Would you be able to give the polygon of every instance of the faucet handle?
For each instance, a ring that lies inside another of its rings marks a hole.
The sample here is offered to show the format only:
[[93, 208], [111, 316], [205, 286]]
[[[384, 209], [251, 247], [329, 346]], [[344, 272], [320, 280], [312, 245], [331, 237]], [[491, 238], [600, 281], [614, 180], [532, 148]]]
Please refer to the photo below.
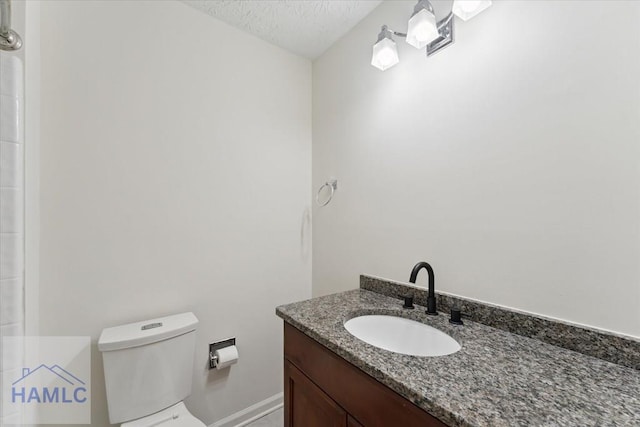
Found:
[[412, 295], [400, 295], [400, 298], [403, 298], [404, 300], [403, 308], [408, 309], [413, 309], [415, 308], [413, 304], [414, 296]]
[[451, 309], [450, 314], [450, 318], [449, 322], [452, 324], [457, 325], [462, 325], [464, 324], [462, 320], [462, 314], [460, 309], [458, 306], [454, 305]]

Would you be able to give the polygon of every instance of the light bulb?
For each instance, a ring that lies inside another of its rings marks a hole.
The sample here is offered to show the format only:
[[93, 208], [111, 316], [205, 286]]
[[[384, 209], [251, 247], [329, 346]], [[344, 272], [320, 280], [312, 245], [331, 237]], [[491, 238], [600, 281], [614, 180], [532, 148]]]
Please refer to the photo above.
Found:
[[492, 0], [454, 0], [452, 8], [452, 12], [457, 16], [466, 21], [472, 18], [492, 5]]
[[409, 20], [406, 41], [411, 45], [419, 49], [421, 49], [434, 40], [439, 36], [436, 20], [434, 14], [424, 8], [413, 14], [413, 15]]
[[394, 55], [393, 50], [387, 47], [384, 48], [379, 51], [378, 56], [378, 60], [382, 67], [385, 68], [389, 67], [394, 61], [395, 59]]
[[385, 37], [378, 41], [373, 47], [372, 58], [371, 65], [383, 71], [397, 64], [399, 61], [396, 44], [392, 39]]
[[413, 33], [415, 37], [415, 39], [419, 41], [420, 42], [425, 42], [429, 40], [429, 38], [432, 34], [431, 30], [429, 26], [422, 22], [420, 24], [416, 26]]

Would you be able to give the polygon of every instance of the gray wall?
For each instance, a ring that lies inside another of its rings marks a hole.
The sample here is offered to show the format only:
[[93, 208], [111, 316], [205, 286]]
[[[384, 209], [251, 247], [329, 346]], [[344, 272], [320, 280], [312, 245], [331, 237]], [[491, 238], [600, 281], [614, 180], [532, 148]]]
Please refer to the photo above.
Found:
[[[199, 319], [193, 393], [186, 403], [194, 415], [209, 424], [282, 392], [282, 326], [273, 309], [278, 305], [311, 296], [310, 249], [301, 247], [302, 217], [310, 203], [311, 105], [311, 63], [243, 33], [179, 2], [55, 1], [41, 3], [42, 38], [41, 245], [40, 318], [41, 335], [90, 335], [95, 341], [104, 327], [192, 310]], [[241, 360], [227, 372], [208, 372], [206, 368], [209, 341], [236, 336]], [[101, 356], [94, 346], [92, 380], [93, 426], [108, 426]]]
[[315, 296], [357, 287], [360, 272], [405, 281], [414, 263], [423, 259], [434, 265], [437, 289], [489, 302], [640, 337], [640, 169], [640, 79], [640, 3], [620, 1], [495, 1], [493, 6], [467, 23], [457, 20], [456, 44], [428, 59], [398, 37], [401, 63], [384, 73], [370, 66], [371, 47], [382, 23], [403, 32], [414, 2], [386, 1], [313, 64], [313, 184], [316, 189], [331, 176], [339, 179], [339, 190], [331, 205], [314, 210], [313, 285]]

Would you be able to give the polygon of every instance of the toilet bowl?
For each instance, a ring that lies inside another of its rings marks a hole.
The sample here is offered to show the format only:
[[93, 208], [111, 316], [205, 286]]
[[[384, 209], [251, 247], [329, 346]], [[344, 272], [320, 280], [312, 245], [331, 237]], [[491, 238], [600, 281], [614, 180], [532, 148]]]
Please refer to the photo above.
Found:
[[205, 424], [190, 413], [183, 402], [191, 393], [191, 389], [194, 365], [195, 332], [198, 321], [192, 312], [175, 315], [104, 329], [98, 341], [98, 347], [103, 357], [109, 419], [112, 424], [122, 423], [121, 427], [205, 427]]

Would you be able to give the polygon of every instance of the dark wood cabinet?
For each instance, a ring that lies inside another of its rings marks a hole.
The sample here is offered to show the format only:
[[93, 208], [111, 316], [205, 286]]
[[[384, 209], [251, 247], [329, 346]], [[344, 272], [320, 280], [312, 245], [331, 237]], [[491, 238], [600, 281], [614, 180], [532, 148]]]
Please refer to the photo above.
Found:
[[362, 427], [445, 427], [443, 423], [414, 404], [379, 382], [287, 323], [284, 325], [284, 356], [285, 427], [331, 427], [335, 426]]
[[353, 416], [348, 415], [347, 416], [347, 427], [364, 427], [359, 423], [352, 417]]
[[285, 425], [295, 426], [316, 427], [347, 427], [347, 413], [339, 406], [325, 393], [289, 362], [285, 361], [285, 377], [286, 381], [285, 386], [287, 401], [285, 415]]

